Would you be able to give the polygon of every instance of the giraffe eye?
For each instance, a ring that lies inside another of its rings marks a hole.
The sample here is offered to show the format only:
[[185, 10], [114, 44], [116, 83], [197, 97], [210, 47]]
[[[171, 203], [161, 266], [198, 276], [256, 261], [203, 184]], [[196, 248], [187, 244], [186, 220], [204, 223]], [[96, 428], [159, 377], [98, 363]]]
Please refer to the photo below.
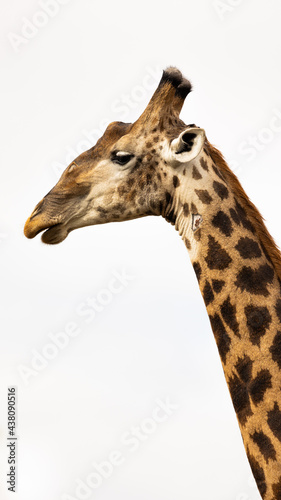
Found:
[[126, 152], [120, 151], [113, 153], [112, 157], [112, 161], [120, 165], [125, 165], [132, 159], [134, 155]]

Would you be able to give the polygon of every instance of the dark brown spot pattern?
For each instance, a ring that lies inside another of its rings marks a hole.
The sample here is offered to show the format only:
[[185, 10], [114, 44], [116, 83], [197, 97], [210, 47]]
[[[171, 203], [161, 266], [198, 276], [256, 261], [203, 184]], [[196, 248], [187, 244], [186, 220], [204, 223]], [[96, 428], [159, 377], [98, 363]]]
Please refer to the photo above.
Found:
[[198, 215], [198, 211], [196, 206], [192, 201], [191, 206], [191, 213], [196, 215], [197, 213]]
[[193, 265], [194, 270], [197, 278], [198, 282], [200, 282], [201, 274], [202, 274], [202, 270], [200, 265], [199, 262], [194, 262]]
[[281, 412], [280, 410], [277, 402], [275, 402], [274, 407], [271, 411], [268, 412], [268, 424], [275, 437], [280, 441], [281, 441]]
[[212, 316], [212, 315], [209, 316], [212, 328], [216, 341], [220, 355], [223, 362], [224, 364], [226, 361], [226, 356], [230, 349], [231, 341], [230, 337], [227, 333], [223, 323], [219, 315], [216, 312], [216, 314]]
[[207, 254], [206, 259], [207, 264], [210, 269], [214, 269], [223, 270], [227, 268], [232, 260], [228, 253], [221, 246], [215, 239], [213, 236], [209, 235], [208, 250]]
[[272, 357], [272, 359], [278, 364], [280, 371], [281, 369], [281, 332], [278, 331], [275, 336], [273, 342], [272, 347], [271, 345], [270, 350]]
[[274, 494], [274, 500], [281, 500], [281, 475], [278, 482], [272, 485], [272, 489]]
[[233, 216], [236, 220], [235, 221], [238, 225], [242, 224], [242, 226], [250, 231], [254, 234], [255, 233], [255, 229], [252, 224], [250, 220], [248, 218], [245, 210], [239, 203], [235, 198], [235, 208], [231, 210], [232, 218]]
[[251, 403], [250, 402], [250, 396], [255, 406], [258, 405], [263, 399], [267, 389], [271, 388], [271, 376], [268, 370], [264, 369], [257, 373], [256, 377], [253, 380], [252, 376], [253, 362], [246, 354], [243, 358], [239, 358], [235, 366], [236, 372], [229, 380], [229, 387], [234, 407], [241, 425], [245, 425], [248, 417], [252, 415]]
[[197, 180], [202, 179], [202, 176], [196, 167], [197, 166], [193, 166], [192, 175], [193, 179]]
[[252, 371], [253, 363], [249, 356], [245, 355], [243, 358], [239, 358], [237, 363], [235, 367], [240, 378], [245, 384], [247, 384], [251, 381], [252, 375]]
[[222, 173], [220, 171], [213, 163], [212, 167], [214, 171], [219, 178], [224, 181], [225, 180]]
[[190, 212], [188, 203], [184, 203], [183, 208], [183, 213], [185, 217], [188, 217]]
[[235, 247], [243, 259], [248, 259], [257, 258], [261, 257], [262, 254], [259, 246], [257, 242], [252, 239], [248, 237], [241, 237]]
[[180, 182], [178, 177], [177, 176], [173, 176], [173, 186], [176, 188], [180, 186]]
[[215, 292], [216, 293], [220, 293], [225, 284], [225, 281], [221, 280], [213, 279], [212, 281], [212, 285], [213, 289]]
[[228, 189], [225, 185], [220, 182], [216, 181], [213, 182], [213, 187], [215, 191], [221, 199], [222, 200], [227, 199], [229, 195], [229, 193]]
[[236, 374], [235, 374], [229, 379], [228, 383], [231, 396], [234, 408], [238, 419], [241, 425], [245, 425], [246, 422], [249, 416], [253, 414], [251, 407], [250, 402], [249, 392], [246, 384], [242, 382]]
[[212, 288], [209, 282], [207, 280], [206, 282], [203, 289], [203, 298], [206, 306], [207, 306], [214, 300], [214, 296]]
[[267, 463], [268, 463], [269, 459], [276, 460], [276, 452], [274, 447], [269, 437], [266, 435], [261, 431], [255, 431], [251, 436], [252, 440], [256, 443], [259, 448], [260, 451], [264, 457]]
[[207, 190], [197, 189], [195, 189], [195, 192], [198, 197], [202, 203], [207, 205], [211, 203], [212, 202], [212, 198], [208, 192]]
[[228, 237], [232, 235], [233, 230], [230, 218], [228, 216], [226, 213], [220, 210], [213, 218], [212, 220], [212, 224], [221, 231], [221, 233]]
[[230, 297], [228, 297], [223, 303], [221, 306], [221, 313], [223, 318], [225, 322], [234, 333], [236, 335], [240, 337], [239, 330], [239, 325], [237, 321], [236, 314], [236, 308], [235, 306], [231, 304]]
[[200, 164], [202, 168], [206, 171], [210, 170], [208, 168], [208, 166], [206, 160], [204, 158], [200, 158]]
[[231, 217], [236, 224], [239, 225], [240, 225], [240, 220], [238, 215], [236, 211], [232, 208], [230, 208], [230, 213]]
[[244, 311], [246, 316], [249, 333], [252, 344], [260, 346], [261, 337], [265, 335], [266, 331], [269, 326], [271, 322], [271, 316], [266, 306], [256, 306], [250, 305], [245, 307]]
[[267, 287], [268, 284], [272, 284], [274, 275], [274, 270], [267, 264], [265, 264], [256, 269], [249, 267], [244, 266], [238, 274], [235, 283], [235, 285], [241, 289], [253, 294], [257, 295], [261, 295], [267, 297], [269, 294]]
[[267, 389], [270, 389], [272, 386], [271, 380], [271, 376], [270, 372], [266, 369], [262, 369], [264, 370], [259, 371], [256, 376], [254, 380], [252, 382], [250, 388], [251, 397], [255, 405], [257, 405], [261, 402], [263, 401], [264, 395]]

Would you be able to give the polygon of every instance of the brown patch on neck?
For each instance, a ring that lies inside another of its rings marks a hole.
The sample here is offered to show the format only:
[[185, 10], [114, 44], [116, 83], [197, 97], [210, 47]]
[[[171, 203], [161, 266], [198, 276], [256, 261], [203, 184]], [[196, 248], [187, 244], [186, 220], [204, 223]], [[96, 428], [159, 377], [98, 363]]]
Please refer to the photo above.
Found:
[[250, 200], [245, 192], [236, 176], [228, 166], [221, 152], [212, 145], [206, 139], [206, 144], [210, 155], [215, 165], [219, 168], [227, 183], [232, 189], [234, 194], [244, 209], [250, 221], [254, 227], [262, 245], [265, 253], [271, 262], [280, 280], [281, 280], [281, 253], [274, 240], [268, 231], [264, 223], [264, 219], [254, 204]]

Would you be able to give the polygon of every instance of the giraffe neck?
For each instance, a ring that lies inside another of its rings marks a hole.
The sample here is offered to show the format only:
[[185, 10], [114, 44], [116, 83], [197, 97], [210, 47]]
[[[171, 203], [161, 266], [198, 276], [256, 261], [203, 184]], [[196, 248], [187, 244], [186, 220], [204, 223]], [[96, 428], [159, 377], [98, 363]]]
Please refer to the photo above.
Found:
[[175, 192], [171, 203], [167, 210], [167, 219], [174, 223], [188, 249], [206, 307], [221, 359], [226, 379], [238, 420], [248, 458], [262, 498], [268, 500], [281, 499], [281, 313], [280, 280], [263, 244], [253, 218], [249, 218], [245, 209], [245, 200], [239, 199], [220, 169], [213, 162], [207, 153], [189, 169], [183, 169], [174, 180]]

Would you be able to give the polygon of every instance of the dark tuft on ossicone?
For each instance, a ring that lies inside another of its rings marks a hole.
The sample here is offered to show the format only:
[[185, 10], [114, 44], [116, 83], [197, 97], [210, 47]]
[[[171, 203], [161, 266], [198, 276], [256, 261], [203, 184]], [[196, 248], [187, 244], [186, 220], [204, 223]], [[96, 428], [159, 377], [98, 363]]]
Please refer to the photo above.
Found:
[[176, 95], [182, 98], [183, 99], [192, 91], [192, 87], [191, 82], [184, 78], [182, 74], [177, 68], [173, 67], [168, 67], [167, 69], [163, 71], [163, 74], [160, 83], [161, 86], [168, 82], [169, 82], [175, 87], [176, 91]]

